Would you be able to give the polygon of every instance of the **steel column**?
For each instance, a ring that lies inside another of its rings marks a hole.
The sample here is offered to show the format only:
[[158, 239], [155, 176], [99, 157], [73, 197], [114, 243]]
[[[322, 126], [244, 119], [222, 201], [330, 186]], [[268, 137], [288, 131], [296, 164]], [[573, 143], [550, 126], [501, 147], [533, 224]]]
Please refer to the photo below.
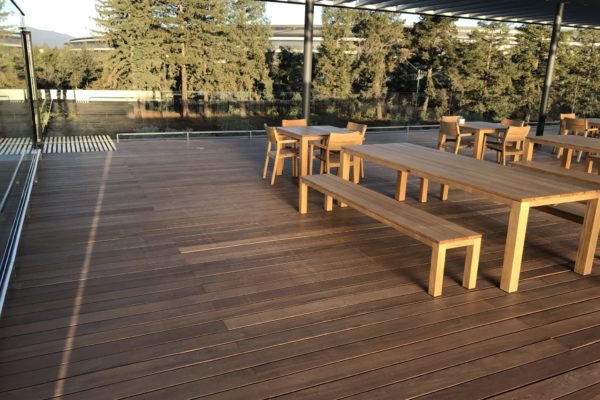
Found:
[[42, 144], [41, 117], [37, 97], [37, 87], [34, 72], [32, 47], [31, 32], [27, 31], [23, 28], [21, 28], [21, 37], [25, 70], [25, 75], [27, 87], [27, 93], [31, 114], [32, 128], [33, 142], [36, 146]]
[[536, 131], [536, 136], [542, 136], [544, 131], [548, 105], [549, 93], [551, 86], [557, 51], [564, 8], [564, 1], [560, 1], [557, 6], [552, 32], [551, 41], [549, 50], [548, 61], [545, 77], [542, 90], [542, 95], [539, 113], [538, 123]]
[[305, 5], [304, 41], [304, 53], [303, 76], [303, 93], [302, 102], [303, 118], [309, 120], [310, 114], [311, 86], [312, 81], [313, 41], [313, 30], [314, 8], [314, 0], [306, 0]]

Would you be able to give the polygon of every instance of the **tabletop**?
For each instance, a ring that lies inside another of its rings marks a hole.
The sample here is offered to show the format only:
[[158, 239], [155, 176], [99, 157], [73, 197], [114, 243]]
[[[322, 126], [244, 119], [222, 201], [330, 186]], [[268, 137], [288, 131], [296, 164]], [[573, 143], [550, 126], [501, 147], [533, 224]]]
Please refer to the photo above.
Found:
[[310, 136], [321, 136], [328, 135], [332, 132], [341, 133], [352, 133], [353, 131], [344, 128], [327, 125], [321, 125], [317, 126], [306, 126], [284, 127], [278, 127], [277, 130], [282, 133], [288, 135], [292, 135], [297, 137]]
[[577, 150], [581, 150], [599, 153], [600, 151], [600, 139], [591, 137], [587, 137], [576, 135], [548, 135], [546, 136], [528, 136], [527, 140], [534, 143], [554, 145], [561, 147], [568, 147]]
[[476, 192], [508, 204], [514, 201], [531, 203], [531, 206], [537, 206], [567, 202], [572, 202], [575, 196], [582, 200], [596, 198], [600, 195], [600, 189], [591, 185], [574, 182], [568, 179], [537, 172], [511, 168], [492, 163], [483, 163], [473, 158], [462, 156], [408, 143], [393, 143], [356, 146], [344, 148], [347, 153], [399, 170], [405, 170], [413, 174], [471, 192]]
[[463, 128], [481, 130], [494, 130], [507, 129], [507, 126], [499, 123], [488, 122], [484, 121], [467, 121], [460, 127]]

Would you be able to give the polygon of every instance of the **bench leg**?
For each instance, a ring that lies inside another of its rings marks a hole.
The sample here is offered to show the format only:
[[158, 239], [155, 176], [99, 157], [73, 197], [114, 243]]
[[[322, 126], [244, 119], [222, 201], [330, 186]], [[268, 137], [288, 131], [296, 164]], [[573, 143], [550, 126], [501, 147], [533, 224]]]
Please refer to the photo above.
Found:
[[432, 248], [431, 265], [429, 277], [429, 281], [428, 292], [431, 296], [436, 297], [442, 294], [443, 281], [444, 273], [444, 267], [446, 255], [446, 247], [442, 245], [435, 244]]
[[466, 247], [466, 252], [465, 265], [463, 279], [463, 286], [468, 289], [472, 289], [476, 287], [476, 283], [481, 244], [481, 238], [479, 238], [474, 240], [473, 244]]
[[[338, 176], [342, 178], [342, 179], [349, 180], [351, 162], [350, 155], [342, 150], [340, 153], [340, 166], [338, 169]], [[346, 207], [348, 206], [344, 203], [339, 201], [339, 206], [342, 207]]]
[[427, 202], [428, 190], [429, 180], [425, 178], [421, 178], [421, 183], [419, 200], [422, 204]]
[[448, 185], [444, 184], [441, 184], [440, 189], [440, 199], [444, 201], [445, 201], [448, 199], [449, 189]]
[[301, 178], [300, 177], [299, 190], [299, 211], [302, 215], [303, 214], [307, 213], [308, 190], [308, 186], [303, 182]]
[[395, 198], [399, 201], [404, 201], [406, 197], [406, 189], [407, 185], [408, 173], [407, 171], [398, 171], [397, 174], [397, 180]]
[[327, 211], [332, 211], [333, 207], [333, 197], [326, 195], [325, 194], [324, 201], [324, 210]]

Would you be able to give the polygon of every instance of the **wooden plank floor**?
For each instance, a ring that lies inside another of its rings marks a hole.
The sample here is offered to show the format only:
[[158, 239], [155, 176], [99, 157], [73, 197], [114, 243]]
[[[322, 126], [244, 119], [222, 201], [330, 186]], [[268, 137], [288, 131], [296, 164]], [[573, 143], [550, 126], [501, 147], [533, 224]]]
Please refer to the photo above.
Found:
[[[0, 322], [0, 399], [64, 399], [252, 399], [273, 398], [296, 399], [481, 399], [486, 398], [591, 399], [600, 397], [600, 269], [596, 264], [592, 276], [582, 277], [572, 272], [580, 225], [532, 210], [519, 293], [508, 295], [498, 288], [508, 216], [506, 207], [454, 189], [446, 203], [437, 198], [437, 185], [430, 185], [430, 203], [418, 204], [418, 180], [410, 178], [407, 202], [484, 234], [478, 289], [467, 291], [460, 286], [464, 252], [460, 249], [449, 252], [443, 297], [435, 300], [425, 293], [431, 249], [348, 208], [323, 213], [321, 196], [311, 191], [308, 215], [297, 214], [297, 186], [288, 171], [272, 186], [259, 178], [266, 146], [264, 139], [213, 139], [192, 141], [157, 141], [121, 143], [115, 153], [44, 154], [6, 308]], [[394, 173], [367, 163], [367, 186], [392, 196], [394, 191]], [[428, 133], [370, 135], [369, 143], [405, 141], [433, 146], [435, 135]]]

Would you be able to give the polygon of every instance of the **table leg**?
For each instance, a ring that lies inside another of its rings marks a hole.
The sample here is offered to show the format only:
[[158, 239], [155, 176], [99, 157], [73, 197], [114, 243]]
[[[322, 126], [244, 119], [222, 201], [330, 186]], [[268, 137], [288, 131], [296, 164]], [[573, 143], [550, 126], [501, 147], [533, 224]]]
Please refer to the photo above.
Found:
[[508, 293], [515, 292], [518, 288], [519, 279], [525, 240], [530, 204], [523, 202], [513, 202], [510, 213], [506, 243], [505, 246], [504, 257], [500, 288]]
[[398, 171], [397, 174], [397, 180], [395, 198], [399, 201], [404, 201], [406, 197], [406, 189], [407, 185], [408, 173], [407, 171]]
[[563, 155], [561, 161], [561, 166], [566, 169], [570, 169], [572, 157], [574, 152], [573, 149], [572, 149], [567, 148], [563, 149]]
[[355, 156], [353, 159], [352, 165], [353, 171], [353, 182], [357, 184], [359, 184], [361, 159]]
[[303, 176], [308, 175], [308, 171], [310, 159], [309, 150], [309, 145], [308, 140], [303, 137], [300, 141], [300, 172], [299, 176]]
[[524, 156], [526, 161], [531, 161], [533, 156], [534, 147], [534, 143], [529, 140], [526, 140], [525, 143]]
[[580, 236], [579, 244], [575, 264], [575, 272], [582, 275], [587, 275], [591, 273], [600, 229], [600, 199], [594, 199], [588, 201], [584, 218], [582, 230]]
[[474, 151], [473, 149], [474, 154], [474, 158], [481, 160], [483, 159], [484, 152], [485, 134], [481, 131], [475, 131], [474, 134], [475, 134]]

